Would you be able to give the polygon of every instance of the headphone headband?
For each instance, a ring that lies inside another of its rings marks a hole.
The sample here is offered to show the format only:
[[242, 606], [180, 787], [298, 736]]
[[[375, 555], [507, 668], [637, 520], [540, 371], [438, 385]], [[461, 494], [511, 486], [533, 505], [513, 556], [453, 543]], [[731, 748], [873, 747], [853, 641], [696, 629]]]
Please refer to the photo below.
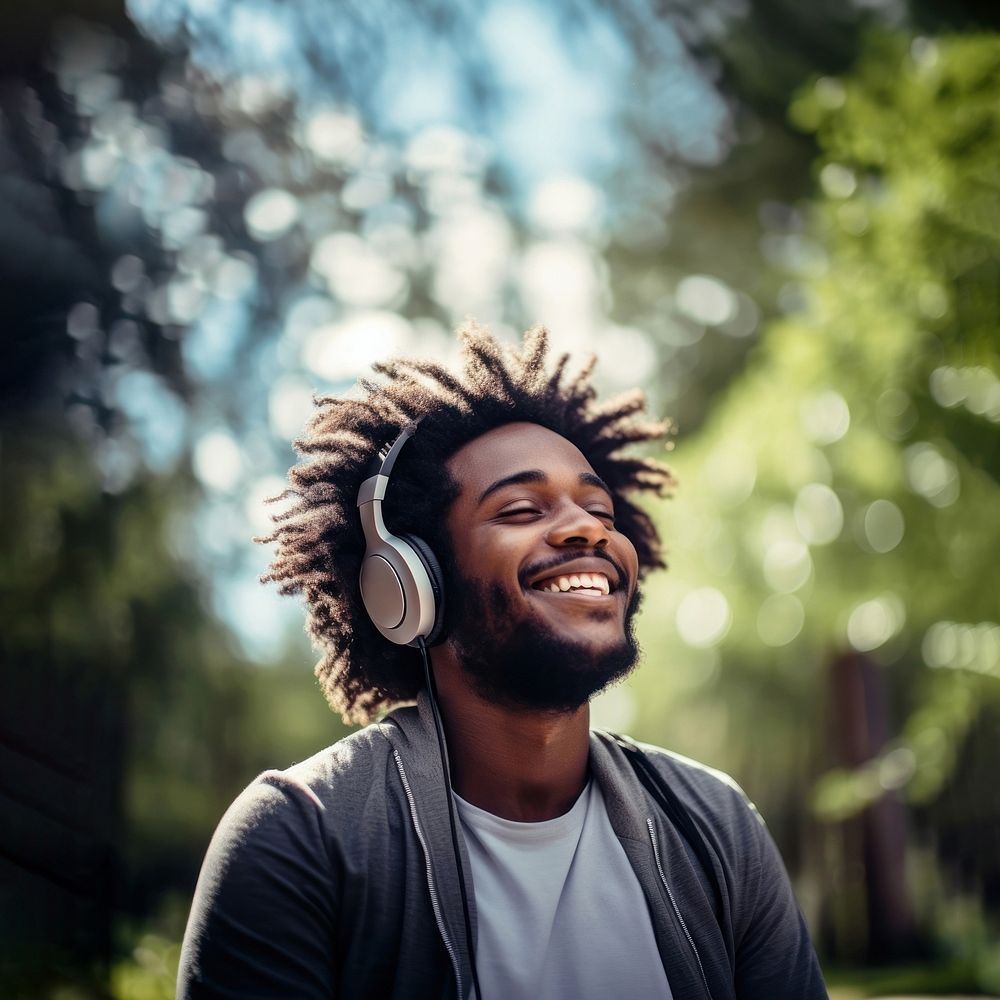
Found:
[[[359, 490], [357, 505], [359, 507], [374, 500], [380, 501], [384, 499], [391, 472], [404, 445], [415, 432], [420, 421], [419, 419], [405, 426], [393, 443], [386, 451], [375, 473], [364, 480]], [[373, 460], [373, 465], [378, 459]]]

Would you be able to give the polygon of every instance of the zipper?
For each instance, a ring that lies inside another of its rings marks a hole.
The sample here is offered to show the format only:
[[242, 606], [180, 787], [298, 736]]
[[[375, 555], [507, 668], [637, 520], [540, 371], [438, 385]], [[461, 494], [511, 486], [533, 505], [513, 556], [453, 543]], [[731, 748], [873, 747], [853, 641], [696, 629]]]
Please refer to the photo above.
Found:
[[655, 862], [660, 878], [681, 928], [696, 958], [704, 988], [709, 1000], [712, 1000], [712, 995], [708, 985], [707, 979], [701, 959], [692, 937], [684, 920], [673, 893], [666, 878], [662, 864], [652, 819], [648, 817], [646, 821], [653, 850]]
[[444, 921], [433, 873], [428, 846], [423, 834], [417, 814], [415, 802], [398, 750], [394, 748], [393, 754], [407, 800], [416, 835], [421, 846], [425, 861], [426, 880], [436, 923], [453, 967], [459, 999], [465, 996], [457, 953], [447, 933]]

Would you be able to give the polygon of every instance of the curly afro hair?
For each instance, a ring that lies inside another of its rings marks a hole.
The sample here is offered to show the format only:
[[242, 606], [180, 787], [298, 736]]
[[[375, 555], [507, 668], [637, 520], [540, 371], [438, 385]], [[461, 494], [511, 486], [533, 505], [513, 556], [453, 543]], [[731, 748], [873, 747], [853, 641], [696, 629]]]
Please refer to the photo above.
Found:
[[665, 496], [674, 482], [668, 466], [653, 459], [624, 453], [628, 446], [662, 439], [668, 425], [642, 419], [646, 400], [638, 389], [598, 406], [590, 378], [596, 360], [591, 358], [575, 376], [567, 376], [568, 354], [548, 367], [548, 333], [539, 326], [527, 332], [519, 351], [503, 346], [487, 331], [470, 322], [458, 332], [465, 366], [459, 376], [430, 361], [396, 359], [373, 365], [382, 380], [360, 379], [361, 399], [318, 397], [316, 412], [295, 447], [303, 460], [289, 471], [290, 488], [274, 500], [290, 500], [290, 507], [273, 517], [276, 528], [259, 542], [277, 544], [275, 557], [262, 581], [276, 581], [284, 594], [304, 594], [307, 606], [307, 629], [322, 654], [315, 671], [330, 705], [348, 723], [366, 723], [393, 704], [415, 698], [424, 681], [411, 649], [389, 643], [376, 630], [362, 605], [358, 580], [365, 546], [355, 500], [373, 459], [410, 422], [422, 417], [418, 431], [400, 455], [384, 505], [386, 521], [393, 531], [417, 534], [439, 552], [451, 550], [444, 532], [444, 516], [459, 490], [446, 472], [445, 463], [464, 444], [499, 425], [523, 420], [549, 428], [576, 445], [614, 494], [617, 529], [630, 538], [637, 551], [641, 573], [664, 565], [658, 536], [651, 519], [628, 498], [643, 491]]

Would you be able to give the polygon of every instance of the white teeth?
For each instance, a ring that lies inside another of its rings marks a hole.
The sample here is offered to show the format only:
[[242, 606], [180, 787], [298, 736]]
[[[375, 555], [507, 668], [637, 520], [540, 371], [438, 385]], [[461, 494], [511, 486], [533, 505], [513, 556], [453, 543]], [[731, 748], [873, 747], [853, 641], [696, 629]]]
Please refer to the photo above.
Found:
[[567, 592], [572, 589], [592, 591], [607, 596], [610, 592], [610, 583], [606, 575], [602, 573], [581, 573], [568, 576], [562, 576], [552, 579], [540, 587], [543, 591], [552, 593]]

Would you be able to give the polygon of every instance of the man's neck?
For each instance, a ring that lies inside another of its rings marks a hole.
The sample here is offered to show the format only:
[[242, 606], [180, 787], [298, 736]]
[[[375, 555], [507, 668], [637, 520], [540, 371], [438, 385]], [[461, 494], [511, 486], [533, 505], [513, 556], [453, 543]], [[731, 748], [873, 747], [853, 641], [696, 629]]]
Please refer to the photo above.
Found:
[[585, 704], [572, 712], [541, 712], [507, 708], [482, 699], [472, 688], [455, 660], [448, 656], [434, 658], [439, 704], [447, 737], [453, 788], [463, 799], [495, 815], [522, 822], [539, 822], [567, 813], [585, 787], [588, 771], [589, 743], [589, 706]]

